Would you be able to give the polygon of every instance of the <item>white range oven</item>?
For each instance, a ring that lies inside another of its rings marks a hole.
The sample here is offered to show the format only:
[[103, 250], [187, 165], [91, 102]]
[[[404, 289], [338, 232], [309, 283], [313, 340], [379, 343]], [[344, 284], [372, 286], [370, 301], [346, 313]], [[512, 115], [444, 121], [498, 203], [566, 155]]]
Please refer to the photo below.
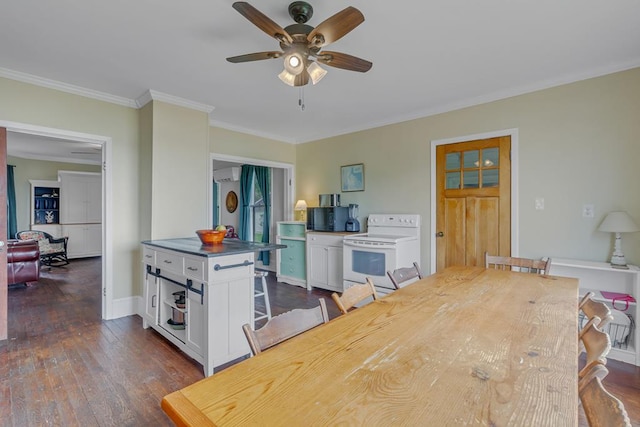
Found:
[[420, 216], [416, 214], [370, 214], [367, 221], [367, 233], [348, 235], [344, 237], [343, 267], [344, 289], [356, 284], [365, 282], [367, 277], [371, 278], [376, 288], [377, 293], [382, 296], [393, 291], [394, 287], [386, 272], [399, 268], [412, 266], [413, 262], [420, 262]]

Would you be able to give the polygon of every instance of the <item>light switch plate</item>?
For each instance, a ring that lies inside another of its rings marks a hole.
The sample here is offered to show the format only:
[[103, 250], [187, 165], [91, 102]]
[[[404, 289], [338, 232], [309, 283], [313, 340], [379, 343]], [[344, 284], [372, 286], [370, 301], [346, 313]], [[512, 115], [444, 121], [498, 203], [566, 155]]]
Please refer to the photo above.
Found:
[[535, 209], [538, 210], [544, 210], [544, 198], [540, 197], [539, 197], [535, 199]]

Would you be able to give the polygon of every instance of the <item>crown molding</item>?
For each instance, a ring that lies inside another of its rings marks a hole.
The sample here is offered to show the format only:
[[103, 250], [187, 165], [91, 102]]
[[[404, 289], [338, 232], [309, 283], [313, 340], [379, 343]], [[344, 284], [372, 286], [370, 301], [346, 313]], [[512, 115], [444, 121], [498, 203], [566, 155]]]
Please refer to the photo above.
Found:
[[33, 75], [4, 68], [0, 68], [0, 76], [5, 78], [56, 90], [81, 96], [133, 108], [138, 108], [134, 100], [90, 89], [45, 78]]
[[135, 100], [137, 108], [141, 108], [148, 103], [152, 101], [159, 101], [203, 112], [210, 114], [216, 107], [192, 101], [186, 99], [149, 89]]
[[282, 142], [292, 144], [296, 144], [300, 141], [293, 139], [287, 138], [283, 136], [260, 132], [258, 132], [254, 129], [247, 128], [230, 124], [225, 122], [215, 120], [210, 117], [209, 122], [210, 126], [255, 136], [272, 140], [278, 142]]
[[359, 126], [336, 129], [329, 133], [317, 134], [308, 136], [295, 143], [307, 143], [353, 133], [424, 118], [506, 99], [556, 87], [629, 70], [640, 67], [640, 59], [608, 66], [595, 68], [582, 72], [574, 73], [525, 85], [491, 93], [477, 97], [459, 100], [433, 108], [418, 110], [408, 114], [398, 115], [379, 121], [365, 123]]

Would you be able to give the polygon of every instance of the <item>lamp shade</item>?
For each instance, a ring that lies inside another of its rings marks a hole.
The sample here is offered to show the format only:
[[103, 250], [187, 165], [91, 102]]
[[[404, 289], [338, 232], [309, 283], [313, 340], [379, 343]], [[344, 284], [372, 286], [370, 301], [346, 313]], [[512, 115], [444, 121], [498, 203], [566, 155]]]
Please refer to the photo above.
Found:
[[328, 72], [321, 67], [315, 62], [311, 62], [307, 68], [307, 72], [308, 72], [311, 79], [313, 85], [317, 84], [327, 73]]
[[296, 211], [305, 210], [307, 209], [307, 204], [305, 200], [298, 200], [296, 203], [295, 208], [294, 208]]
[[627, 232], [635, 232], [640, 231], [640, 229], [629, 215], [627, 212], [621, 211], [609, 212], [598, 228], [599, 231], [608, 232], [622, 233]]

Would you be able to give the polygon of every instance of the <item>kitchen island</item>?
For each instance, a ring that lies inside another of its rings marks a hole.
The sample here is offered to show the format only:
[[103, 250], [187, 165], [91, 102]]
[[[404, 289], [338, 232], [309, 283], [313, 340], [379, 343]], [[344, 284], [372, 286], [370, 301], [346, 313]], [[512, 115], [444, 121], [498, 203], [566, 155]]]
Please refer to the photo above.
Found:
[[197, 237], [142, 241], [144, 297], [143, 328], [151, 327], [188, 355], [203, 365], [205, 377], [212, 375], [216, 367], [249, 354], [250, 350], [241, 327], [246, 323], [253, 325], [254, 315], [254, 267], [255, 253], [266, 250], [280, 249], [287, 246], [277, 244], [250, 242], [226, 238], [221, 245], [202, 245]]

